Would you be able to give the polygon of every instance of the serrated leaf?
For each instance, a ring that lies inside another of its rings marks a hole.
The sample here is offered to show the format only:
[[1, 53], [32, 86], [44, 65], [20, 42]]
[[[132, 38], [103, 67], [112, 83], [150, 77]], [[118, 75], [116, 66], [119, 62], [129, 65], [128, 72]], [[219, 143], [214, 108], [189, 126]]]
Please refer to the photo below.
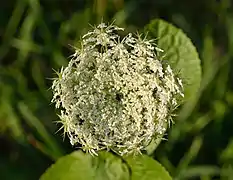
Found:
[[122, 159], [117, 157], [110, 153], [104, 152], [100, 152], [98, 156], [92, 156], [89, 154], [85, 154], [79, 150], [61, 158], [44, 173], [40, 179], [43, 180], [129, 180], [129, 175], [128, 168], [126, 164], [122, 162]]
[[[190, 40], [182, 30], [163, 20], [159, 19], [156, 19], [151, 21], [148, 25], [146, 25], [144, 30], [147, 34], [147, 39], [155, 39], [157, 44], [158, 48], [162, 49], [165, 52], [158, 52], [158, 58], [167, 61], [170, 66], [171, 66], [173, 70], [183, 82], [185, 96], [184, 101], [186, 101], [195, 97], [197, 93], [200, 86], [201, 80], [201, 71], [200, 60], [197, 52], [195, 47]], [[157, 147], [160, 142], [158, 140], [155, 142], [152, 141], [146, 149], [145, 149], [149, 155], [152, 154]]]
[[155, 160], [145, 155], [140, 155], [138, 156], [125, 158], [126, 161], [131, 168], [131, 179], [134, 180], [172, 180], [172, 179], [169, 174], [162, 165]]
[[145, 28], [145, 32], [148, 33], [148, 38], [152, 39], [156, 39], [158, 47], [164, 50], [164, 53], [159, 53], [159, 57], [167, 61], [171, 65], [172, 69], [176, 71], [180, 76], [184, 83], [185, 99], [186, 100], [190, 98], [196, 94], [200, 86], [201, 78], [201, 71], [200, 60], [197, 52], [195, 47], [191, 41], [182, 30], [163, 20], [157, 19], [150, 22]]

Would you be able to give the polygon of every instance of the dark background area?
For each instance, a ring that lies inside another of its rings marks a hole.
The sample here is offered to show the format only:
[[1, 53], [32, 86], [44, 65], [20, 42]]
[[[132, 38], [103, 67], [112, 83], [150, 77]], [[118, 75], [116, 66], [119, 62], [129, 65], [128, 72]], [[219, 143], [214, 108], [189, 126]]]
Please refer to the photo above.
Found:
[[163, 141], [153, 155], [170, 173], [174, 179], [199, 179], [204, 180], [216, 179], [233, 180], [233, 76], [232, 72], [233, 50], [233, 2], [229, 0], [198, 0], [194, 1], [178, 0], [64, 0], [11, 0], [1, 1], [0, 8], [0, 148], [0, 180], [27, 180], [38, 179], [43, 172], [58, 158], [75, 150], [69, 143], [67, 137], [63, 142], [62, 133], [56, 131], [60, 128], [55, 122], [58, 118], [55, 111], [54, 105], [50, 103], [52, 94], [49, 88], [52, 82], [49, 78], [55, 77], [54, 71], [67, 64], [68, 58], [73, 52], [71, 45], [75, 45], [83, 34], [90, 28], [89, 24], [97, 24], [102, 20], [109, 23], [115, 20], [116, 24], [130, 31], [140, 30], [154, 18], [161, 18], [170, 22], [183, 30], [191, 39], [198, 50], [202, 63], [203, 78], [200, 90], [195, 100], [185, 105], [166, 136], [167, 140]]

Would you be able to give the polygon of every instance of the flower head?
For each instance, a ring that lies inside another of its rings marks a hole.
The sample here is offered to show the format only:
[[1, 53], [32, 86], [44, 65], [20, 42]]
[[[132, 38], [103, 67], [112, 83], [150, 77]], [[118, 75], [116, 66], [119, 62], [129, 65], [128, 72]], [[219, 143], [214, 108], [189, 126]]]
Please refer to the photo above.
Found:
[[175, 76], [170, 66], [166, 64], [156, 56], [156, 51], [161, 50], [154, 45], [152, 40], [142, 39], [141, 36], [133, 37], [132, 33], [122, 38], [116, 32], [124, 30], [114, 25], [108, 25], [102, 23], [91, 31], [84, 35], [81, 40], [81, 48], [76, 50], [67, 67], [62, 68], [58, 76], [54, 81], [52, 87], [54, 95], [52, 100], [61, 111], [60, 117], [65, 124], [63, 129], [69, 138], [72, 145], [81, 144], [83, 150], [84, 150], [96, 155], [96, 151], [103, 149], [110, 149], [121, 155], [139, 152], [147, 146], [153, 138], [161, 138], [166, 129], [171, 111], [177, 104], [177, 98], [183, 95], [182, 81]]

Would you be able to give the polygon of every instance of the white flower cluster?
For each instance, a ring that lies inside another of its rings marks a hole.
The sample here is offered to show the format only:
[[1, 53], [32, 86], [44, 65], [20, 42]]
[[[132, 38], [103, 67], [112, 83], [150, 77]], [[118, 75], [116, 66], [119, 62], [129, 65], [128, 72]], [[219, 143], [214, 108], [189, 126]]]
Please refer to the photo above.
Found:
[[52, 101], [55, 102], [57, 108], [61, 110], [60, 121], [63, 125], [64, 131], [68, 136], [72, 145], [76, 144], [80, 144], [84, 150], [94, 154], [99, 150], [105, 149], [113, 151], [121, 155], [140, 152], [150, 143], [153, 138], [161, 138], [167, 127], [171, 115], [171, 111], [177, 104], [177, 97], [183, 97], [183, 89], [181, 80], [175, 77], [171, 68], [156, 57], [156, 51], [160, 50], [152, 42], [140, 37], [134, 37], [130, 33], [122, 39], [117, 33], [123, 29], [113, 25], [107, 25], [102, 23], [83, 36], [81, 42], [81, 48], [77, 49], [74, 54], [67, 67], [61, 69], [53, 83], [52, 88], [54, 93]]

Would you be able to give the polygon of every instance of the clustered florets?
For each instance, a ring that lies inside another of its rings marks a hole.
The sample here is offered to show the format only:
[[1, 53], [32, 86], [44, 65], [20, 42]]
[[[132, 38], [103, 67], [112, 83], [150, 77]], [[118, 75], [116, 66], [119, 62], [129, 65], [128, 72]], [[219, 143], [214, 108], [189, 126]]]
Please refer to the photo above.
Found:
[[130, 33], [122, 39], [116, 32], [124, 30], [114, 25], [106, 25], [102, 23], [83, 36], [81, 42], [81, 48], [77, 48], [67, 67], [61, 69], [53, 83], [52, 87], [54, 95], [52, 101], [56, 103], [56, 108], [61, 109], [60, 120], [65, 132], [68, 136], [72, 145], [80, 144], [84, 150], [96, 155], [96, 151], [104, 149], [111, 150], [121, 155], [140, 152], [150, 143], [153, 138], [160, 138], [165, 131], [171, 115], [171, 110], [177, 106], [177, 97], [183, 97], [183, 89], [181, 80], [175, 77], [171, 67], [167, 65], [157, 58], [156, 51], [162, 51], [153, 44], [153, 41], [140, 38], [142, 36], [134, 37]]

